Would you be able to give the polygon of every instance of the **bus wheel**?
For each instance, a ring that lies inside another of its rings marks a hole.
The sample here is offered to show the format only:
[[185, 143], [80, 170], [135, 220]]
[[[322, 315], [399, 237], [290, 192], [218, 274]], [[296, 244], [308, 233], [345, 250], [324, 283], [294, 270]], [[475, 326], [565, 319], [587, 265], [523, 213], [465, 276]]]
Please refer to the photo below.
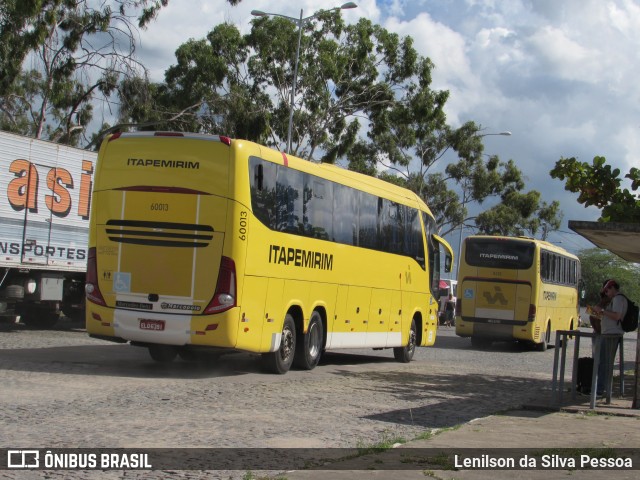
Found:
[[182, 347], [178, 349], [178, 354], [181, 359], [188, 362], [194, 362], [200, 360], [200, 358], [197, 353], [197, 352], [186, 347]]
[[480, 349], [483, 349], [491, 347], [492, 343], [490, 339], [479, 337], [472, 336], [471, 339], [471, 343], [472, 347]]
[[293, 361], [296, 348], [296, 337], [295, 324], [291, 314], [286, 314], [281, 337], [281, 341], [279, 349], [274, 352], [262, 353], [262, 362], [264, 370], [271, 373], [282, 374], [286, 373], [290, 368]]
[[541, 343], [536, 344], [536, 350], [542, 352], [546, 351], [548, 346], [550, 342], [551, 334], [551, 327], [549, 322], [547, 326], [544, 336], [544, 337]]
[[159, 363], [169, 363], [173, 361], [177, 355], [178, 351], [176, 347], [167, 345], [150, 345], [148, 348], [151, 358], [155, 361]]
[[409, 363], [413, 358], [416, 346], [416, 337], [417, 339], [416, 329], [415, 318], [411, 324], [408, 343], [405, 347], [397, 347], [393, 349], [395, 359], [400, 362], [405, 363]]
[[311, 315], [307, 333], [302, 337], [302, 341], [297, 342], [294, 360], [294, 365], [298, 368], [306, 370], [312, 370], [318, 363], [320, 359], [323, 346], [323, 328], [321, 316], [316, 310]]

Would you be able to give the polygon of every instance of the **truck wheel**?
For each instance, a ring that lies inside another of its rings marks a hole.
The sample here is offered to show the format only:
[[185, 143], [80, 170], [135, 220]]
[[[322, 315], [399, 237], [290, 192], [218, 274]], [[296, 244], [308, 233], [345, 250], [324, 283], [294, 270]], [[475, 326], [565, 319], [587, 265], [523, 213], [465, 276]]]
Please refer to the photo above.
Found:
[[54, 327], [58, 321], [60, 316], [58, 312], [50, 312], [43, 310], [29, 309], [21, 314], [21, 322], [32, 328], [41, 329], [50, 329]]
[[152, 345], [148, 347], [149, 353], [152, 359], [159, 363], [169, 363], [173, 361], [177, 355], [178, 351], [176, 347], [167, 345]]
[[415, 319], [413, 319], [411, 325], [409, 332], [409, 336], [408, 343], [405, 347], [397, 347], [393, 349], [394, 354], [394, 358], [398, 361], [402, 363], [409, 363], [412, 359], [414, 355], [416, 346], [416, 337], [417, 339], [416, 328]]
[[292, 316], [287, 313], [283, 326], [280, 345], [277, 351], [262, 354], [262, 361], [263, 369], [268, 372], [278, 374], [284, 374], [289, 370], [293, 361], [296, 348], [296, 335], [295, 324]]
[[307, 333], [303, 335], [302, 341], [297, 342], [294, 360], [294, 365], [300, 369], [311, 370], [317, 366], [321, 355], [323, 344], [323, 326], [320, 314], [314, 310], [310, 320]]

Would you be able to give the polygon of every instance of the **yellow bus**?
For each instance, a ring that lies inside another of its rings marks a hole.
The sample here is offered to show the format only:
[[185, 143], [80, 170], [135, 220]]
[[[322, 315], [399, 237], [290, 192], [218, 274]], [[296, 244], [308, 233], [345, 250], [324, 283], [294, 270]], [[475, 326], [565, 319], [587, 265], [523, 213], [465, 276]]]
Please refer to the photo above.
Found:
[[246, 141], [219, 136], [168, 132], [143, 132], [112, 135], [104, 140], [98, 157], [91, 214], [88, 261], [86, 329], [90, 336], [147, 347], [154, 361], [171, 362], [177, 355], [188, 360], [206, 346], [260, 353], [265, 370], [283, 374], [292, 366], [310, 370], [316, 366], [323, 351], [350, 348], [392, 348], [397, 361], [410, 362], [416, 347], [434, 344], [437, 326], [437, 294], [441, 265], [450, 272], [453, 254], [448, 243], [437, 235], [434, 218], [425, 204], [409, 190], [335, 166], [310, 162]]
[[464, 240], [458, 273], [458, 297], [456, 307], [456, 335], [471, 338], [472, 346], [487, 347], [494, 341], [515, 340], [529, 343], [540, 351], [546, 350], [556, 330], [568, 330], [578, 327], [579, 305], [580, 262], [576, 256], [548, 242], [531, 238], [475, 235]]

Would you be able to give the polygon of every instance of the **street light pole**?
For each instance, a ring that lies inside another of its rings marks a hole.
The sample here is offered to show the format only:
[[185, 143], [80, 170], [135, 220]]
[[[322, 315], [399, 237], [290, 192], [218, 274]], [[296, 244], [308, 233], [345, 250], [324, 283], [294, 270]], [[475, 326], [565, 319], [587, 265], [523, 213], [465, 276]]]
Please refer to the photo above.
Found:
[[[458, 274], [461, 256], [462, 245], [463, 223], [463, 221], [460, 225], [459, 233], [459, 237], [458, 254], [457, 261], [458, 271], [456, 271], [456, 279], [458, 279]], [[500, 136], [510, 136], [513, 134], [509, 131], [503, 131], [496, 133], [491, 133], [476, 135], [474, 135], [478, 137], [493, 136], [491, 135]]]
[[300, 14], [300, 18], [298, 22], [298, 39], [296, 53], [293, 79], [290, 100], [290, 107], [287, 140], [287, 152], [291, 154], [292, 143], [292, 129], [294, 110], [294, 96], [296, 91], [300, 49], [303, 23], [303, 11], [301, 8]]
[[[303, 10], [301, 9], [299, 18], [292, 17], [280, 14], [265, 12], [258, 10], [252, 10], [251, 15], [260, 17], [267, 16], [278, 16], [292, 21], [298, 28], [298, 39], [295, 60], [294, 73], [290, 97], [290, 108], [287, 139], [287, 152], [290, 153], [292, 145], [292, 129], [294, 110], [294, 101], [297, 82], [300, 49], [302, 33], [302, 29], [306, 22], [316, 17], [320, 14], [324, 12], [324, 10], [319, 11], [310, 16], [303, 18]], [[326, 11], [331, 11], [357, 8], [357, 5], [353, 2], [348, 2], [338, 7], [334, 7]]]

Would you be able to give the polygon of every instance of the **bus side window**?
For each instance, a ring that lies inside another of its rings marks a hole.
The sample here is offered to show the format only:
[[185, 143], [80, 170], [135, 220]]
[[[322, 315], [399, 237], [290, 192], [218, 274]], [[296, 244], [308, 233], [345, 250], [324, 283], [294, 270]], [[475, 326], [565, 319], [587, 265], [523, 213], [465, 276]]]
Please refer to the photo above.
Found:
[[357, 215], [358, 209], [358, 195], [356, 190], [337, 183], [333, 185], [333, 241], [348, 245], [357, 245], [357, 225], [358, 219]]
[[256, 157], [251, 157], [249, 163], [250, 172], [254, 173], [250, 175], [251, 185], [251, 193], [252, 209], [257, 218], [265, 225], [273, 229], [276, 227], [276, 171], [277, 167], [275, 164], [268, 162]]
[[383, 198], [378, 198], [378, 224], [379, 228], [378, 243], [378, 249], [382, 251], [398, 254], [404, 254], [403, 238], [404, 236], [404, 225], [402, 212], [404, 206]]
[[406, 206], [405, 229], [405, 250], [410, 257], [414, 258], [423, 269], [426, 269], [424, 250], [424, 243], [422, 235], [422, 231], [419, 214], [418, 210]]
[[303, 208], [304, 216], [304, 227], [305, 235], [310, 237], [327, 240], [333, 237], [333, 183], [311, 175], [305, 175], [304, 204]]
[[378, 197], [364, 192], [360, 191], [359, 196], [358, 237], [358, 246], [373, 249], [378, 249], [377, 228], [378, 206]]
[[281, 166], [277, 170], [276, 193], [276, 202], [277, 208], [276, 217], [277, 231], [299, 234], [304, 234], [303, 219], [304, 216], [303, 211], [304, 173], [290, 168]]

